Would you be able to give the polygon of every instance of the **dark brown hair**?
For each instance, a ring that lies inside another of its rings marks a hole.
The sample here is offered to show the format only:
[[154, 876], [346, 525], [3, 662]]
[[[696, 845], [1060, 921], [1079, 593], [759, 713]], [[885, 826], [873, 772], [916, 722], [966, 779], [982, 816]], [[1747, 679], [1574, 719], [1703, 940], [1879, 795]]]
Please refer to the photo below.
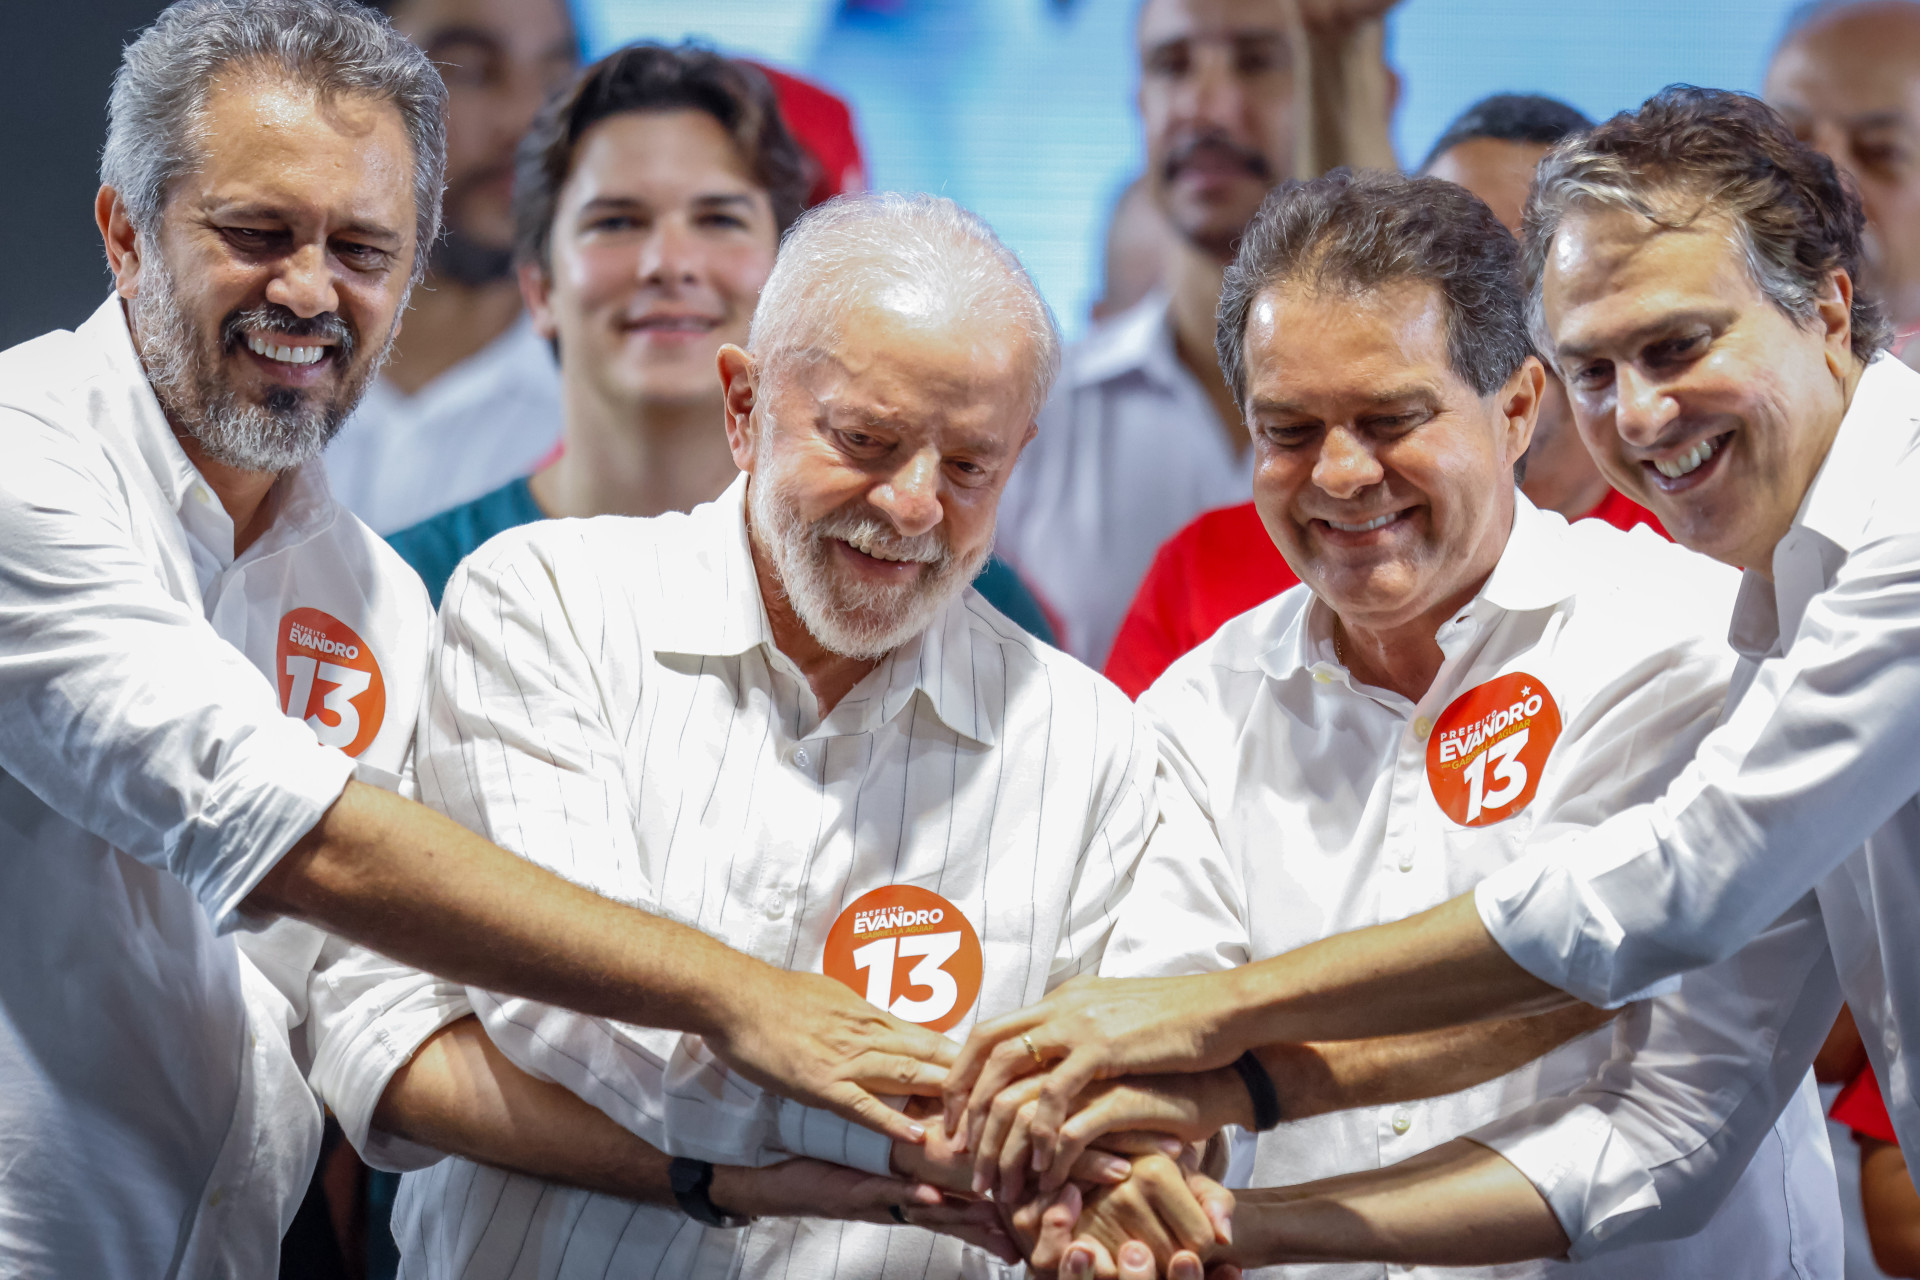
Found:
[[640, 42], [621, 49], [582, 69], [567, 88], [545, 104], [518, 150], [513, 198], [516, 261], [546, 267], [560, 190], [571, 173], [578, 141], [594, 123], [628, 112], [688, 110], [704, 111], [720, 123], [735, 143], [754, 181], [767, 192], [781, 235], [801, 213], [812, 176], [809, 163], [784, 124], [772, 89], [758, 69], [691, 43], [674, 46]]
[[1744, 94], [1675, 84], [1648, 99], [1637, 111], [1625, 112], [1560, 144], [1541, 161], [1526, 211], [1524, 265], [1531, 329], [1542, 350], [1550, 350], [1542, 313], [1541, 282], [1550, 245], [1568, 211], [1580, 205], [1626, 208], [1663, 227], [1684, 227], [1703, 215], [1720, 214], [1734, 223], [1755, 285], [1784, 313], [1803, 325], [1811, 320], [1830, 272], [1840, 268], [1852, 279], [1851, 338], [1853, 355], [1864, 363], [1889, 344], [1893, 330], [1878, 302], [1863, 289], [1861, 279], [1863, 214], [1859, 198], [1828, 158], [1796, 139], [1784, 121], [1762, 101]]
[[1236, 259], [1227, 271], [1217, 313], [1216, 351], [1226, 380], [1242, 407], [1246, 398], [1245, 331], [1253, 299], [1272, 286], [1300, 281], [1317, 290], [1369, 292], [1404, 279], [1434, 284], [1445, 301], [1449, 364], [1482, 397], [1501, 388], [1531, 353], [1519, 284], [1517, 243], [1484, 202], [1459, 185], [1444, 180], [1341, 168], [1315, 180], [1283, 182], [1268, 196], [1242, 238]]

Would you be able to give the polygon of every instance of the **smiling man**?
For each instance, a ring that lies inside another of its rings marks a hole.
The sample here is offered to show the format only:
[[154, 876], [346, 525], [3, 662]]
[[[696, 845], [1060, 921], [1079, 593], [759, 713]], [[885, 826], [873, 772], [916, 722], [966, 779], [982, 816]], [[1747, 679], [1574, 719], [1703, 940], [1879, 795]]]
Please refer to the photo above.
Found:
[[[442, 974], [626, 1019], [699, 1031], [751, 1077], [912, 1138], [913, 1127], [861, 1083], [932, 1085], [951, 1050], [937, 1036], [884, 1015], [839, 984], [755, 961], [692, 929], [595, 897], [388, 791], [408, 773], [432, 617], [417, 578], [329, 494], [317, 457], [380, 362], [438, 223], [443, 87], [422, 53], [347, 0], [191, 0], [168, 9], [126, 52], [114, 86], [96, 213], [116, 289], [88, 322], [0, 353], [0, 1004], [0, 1273], [23, 1277], [268, 1276], [320, 1142], [322, 1091], [349, 1130], [364, 1135], [388, 1079], [421, 1040], [458, 1013], [458, 987], [427, 986], [402, 1010], [378, 990], [367, 960], [315, 925]], [[371, 1010], [395, 1019], [367, 1039]], [[339, 1072], [349, 1046], [360, 1074]]]
[[[743, 477], [689, 513], [534, 522], [501, 534], [465, 560], [448, 585], [423, 732], [421, 794], [456, 819], [611, 897], [653, 905], [775, 965], [830, 975], [911, 1023], [954, 1035], [1094, 967], [1154, 815], [1152, 742], [1124, 697], [1089, 670], [1010, 623], [968, 585], [991, 546], [996, 507], [1057, 366], [1053, 322], [1022, 268], [978, 219], [938, 197], [866, 196], [835, 199], [798, 220], [759, 299], [746, 344], [718, 349], [726, 441]], [[925, 1153], [780, 1101], [723, 1067], [702, 1040], [590, 1018], [476, 987], [468, 992], [492, 1043], [528, 1073], [557, 1081], [674, 1159], [673, 1192], [641, 1206], [459, 1159], [407, 1177], [395, 1212], [408, 1274], [493, 1276], [515, 1260], [531, 1275], [630, 1274], [868, 1277], [993, 1274], [991, 1255], [920, 1230], [931, 1209], [907, 1203], [893, 1221], [748, 1220], [738, 1169], [803, 1153], [884, 1175], [893, 1167], [966, 1193], [972, 1163], [943, 1159], [933, 1117]], [[1166, 1157], [1149, 1155], [1139, 1177], [1172, 1175]]]
[[[1046, 1054], [1066, 1057], [1042, 1095], [1047, 1127], [1089, 1078], [1121, 1071], [1220, 1065], [1252, 1042], [1402, 1032], [1556, 1005], [1571, 995], [1616, 1005], [1675, 975], [1730, 958], [1773, 1003], [1745, 1041], [1772, 1055], [1771, 1078], [1809, 1065], [1835, 1013], [1834, 975], [1857, 1019], [1904, 1149], [1920, 1146], [1911, 1057], [1920, 1040], [1920, 980], [1907, 957], [1920, 899], [1914, 871], [1920, 839], [1920, 507], [1911, 498], [1920, 484], [1920, 379], [1884, 352], [1891, 326], [1856, 285], [1864, 219], [1852, 190], [1766, 106], [1741, 95], [1677, 87], [1559, 147], [1543, 163], [1528, 210], [1526, 263], [1536, 339], [1565, 377], [1577, 425], [1611, 483], [1653, 510], [1676, 537], [1746, 569], [1729, 636], [1739, 659], [1724, 717], [1666, 793], [1582, 832], [1550, 833], [1468, 893], [1404, 921], [1346, 934], [1237, 971], [1231, 983], [1206, 977], [1084, 987], [982, 1032], [954, 1073], [954, 1102], [989, 1062], [982, 1093], [1031, 1067], [1022, 1034]], [[1724, 1127], [1701, 1129], [1694, 1168], [1676, 1167], [1675, 1194], [1722, 1165]], [[1801, 933], [1801, 946], [1753, 950], [1761, 933]], [[1603, 1108], [1618, 1093], [1604, 1076], [1581, 1095]], [[1734, 1111], [1767, 1104], [1766, 1089], [1737, 1101]]]

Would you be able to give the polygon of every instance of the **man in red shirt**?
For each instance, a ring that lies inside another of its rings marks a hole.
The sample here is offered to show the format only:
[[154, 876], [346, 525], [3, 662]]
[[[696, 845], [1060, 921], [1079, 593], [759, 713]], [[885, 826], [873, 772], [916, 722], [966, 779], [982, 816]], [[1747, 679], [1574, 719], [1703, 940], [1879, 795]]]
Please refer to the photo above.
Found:
[[[1269, 537], [1251, 502], [1202, 514], [1164, 544], [1156, 555], [1117, 634], [1105, 670], [1109, 678], [1136, 699], [1177, 658], [1211, 636], [1222, 623], [1292, 587], [1298, 580]], [[1467, 187], [1516, 232], [1535, 166], [1555, 142], [1592, 124], [1575, 109], [1543, 96], [1495, 95], [1467, 108], [1435, 143], [1420, 171]], [[1518, 469], [1522, 490], [1537, 505], [1571, 518], [1598, 518], [1626, 530], [1642, 523], [1666, 537], [1656, 517], [1607, 485], [1574, 430], [1564, 393], [1550, 373], [1534, 441]]]

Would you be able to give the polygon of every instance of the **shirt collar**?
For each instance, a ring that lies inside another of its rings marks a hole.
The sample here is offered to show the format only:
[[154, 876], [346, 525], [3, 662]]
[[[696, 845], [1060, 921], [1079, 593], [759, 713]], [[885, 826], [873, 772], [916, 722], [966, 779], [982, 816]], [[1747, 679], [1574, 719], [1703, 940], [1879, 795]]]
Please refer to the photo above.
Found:
[[[741, 474], [718, 499], [697, 507], [685, 519], [685, 539], [668, 562], [665, 598], [678, 602], [674, 611], [652, 622], [656, 651], [707, 656], [737, 656], [764, 644], [770, 659], [774, 651], [773, 637], [752, 559], [746, 520], [747, 475]], [[826, 732], [864, 732], [904, 712], [915, 694], [923, 694], [935, 715], [952, 731], [988, 746], [997, 740], [998, 717], [975, 688], [974, 627], [968, 606], [969, 589], [949, 603], [923, 633], [894, 650], [845, 697], [821, 725]]]
[[[1540, 510], [1516, 488], [1514, 521], [1499, 561], [1473, 601], [1462, 612], [1462, 616], [1476, 616], [1489, 608], [1503, 612], [1525, 612], [1556, 607], [1575, 594], [1576, 575], [1568, 570], [1568, 523], [1556, 513]], [[1348, 683], [1346, 670], [1337, 664], [1332, 638], [1332, 610], [1315, 594], [1304, 608], [1296, 611], [1273, 645], [1258, 659], [1263, 672], [1279, 681], [1303, 672], [1328, 676], [1326, 682]]]
[[[106, 384], [120, 402], [93, 418], [105, 430], [118, 432], [142, 458], [166, 502], [192, 537], [223, 567], [233, 563], [234, 528], [219, 499], [183, 449], [156, 396], [133, 342], [124, 306], [118, 295], [111, 295], [78, 330], [100, 353], [109, 375]], [[284, 474], [266, 499], [273, 504], [272, 525], [246, 552], [249, 562], [303, 542], [326, 530], [339, 516], [320, 459], [314, 459]]]
[[[1847, 552], [1859, 546], [1874, 510], [1872, 496], [1883, 490], [1882, 478], [1892, 473], [1896, 463], [1916, 447], [1920, 423], [1920, 375], [1885, 353], [1876, 357], [1862, 373], [1833, 442], [1802, 502], [1793, 524], [1813, 531]], [[1911, 493], [1887, 496], [1902, 503], [1914, 500]]]
[[1192, 378], [1179, 363], [1170, 321], [1170, 295], [1156, 290], [1124, 312], [1087, 334], [1079, 345], [1064, 381], [1075, 387], [1089, 386], [1137, 374], [1158, 386], [1167, 387]]

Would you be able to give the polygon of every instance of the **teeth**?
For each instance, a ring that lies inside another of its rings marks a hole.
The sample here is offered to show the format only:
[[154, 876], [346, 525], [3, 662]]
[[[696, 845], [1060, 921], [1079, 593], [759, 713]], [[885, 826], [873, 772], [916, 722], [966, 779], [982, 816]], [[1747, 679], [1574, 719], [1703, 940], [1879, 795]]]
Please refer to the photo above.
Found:
[[1397, 518], [1399, 512], [1390, 512], [1374, 519], [1360, 524], [1346, 524], [1329, 519], [1327, 523], [1333, 528], [1340, 531], [1352, 533], [1361, 533], [1371, 531], [1383, 527]]
[[856, 550], [870, 557], [890, 562], [923, 562], [921, 557], [912, 556], [896, 550], [890, 550], [863, 535], [846, 538], [847, 543]]
[[1716, 453], [1716, 444], [1712, 441], [1700, 441], [1686, 454], [1671, 460], [1654, 460], [1653, 465], [1658, 472], [1669, 479], [1678, 479], [1696, 470]]
[[280, 362], [297, 365], [307, 365], [317, 362], [324, 356], [326, 348], [322, 346], [290, 346], [271, 344], [259, 336], [249, 336], [247, 346], [255, 353]]

